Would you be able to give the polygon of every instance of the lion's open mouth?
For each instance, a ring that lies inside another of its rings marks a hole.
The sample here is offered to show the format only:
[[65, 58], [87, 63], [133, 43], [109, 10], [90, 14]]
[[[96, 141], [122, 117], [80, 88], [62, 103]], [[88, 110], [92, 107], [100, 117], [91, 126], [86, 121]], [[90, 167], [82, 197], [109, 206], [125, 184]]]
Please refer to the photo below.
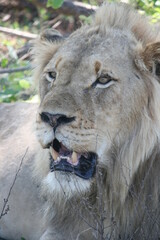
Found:
[[50, 148], [51, 159], [50, 168], [51, 172], [56, 171], [61, 171], [73, 173], [78, 176], [84, 179], [89, 179], [94, 176], [96, 169], [96, 164], [97, 156], [96, 154], [91, 152], [85, 153], [77, 153], [68, 149], [61, 143], [56, 139], [54, 139]]

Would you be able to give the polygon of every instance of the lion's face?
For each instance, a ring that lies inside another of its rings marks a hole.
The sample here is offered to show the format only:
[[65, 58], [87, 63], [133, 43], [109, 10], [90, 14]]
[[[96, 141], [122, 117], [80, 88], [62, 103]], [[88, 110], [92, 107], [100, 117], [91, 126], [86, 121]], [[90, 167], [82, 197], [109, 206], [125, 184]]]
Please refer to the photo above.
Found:
[[113, 164], [111, 157], [123, 144], [133, 132], [133, 128], [140, 122], [142, 112], [148, 103], [149, 96], [148, 89], [152, 87], [149, 78], [144, 80], [143, 77], [144, 72], [139, 70], [135, 63], [137, 45], [138, 43], [135, 37], [122, 31], [113, 30], [109, 30], [104, 35], [99, 33], [97, 29], [90, 29], [86, 26], [84, 30], [80, 29], [73, 34], [66, 40], [59, 44], [54, 53], [43, 67], [43, 71], [40, 75], [40, 95], [41, 101], [37, 121], [37, 134], [40, 142], [43, 148], [51, 148], [48, 151], [48, 158], [50, 158], [50, 176], [56, 174], [58, 175], [60, 179], [64, 178], [64, 174], [83, 181], [91, 182], [95, 174], [97, 164], [106, 168], [110, 168]]

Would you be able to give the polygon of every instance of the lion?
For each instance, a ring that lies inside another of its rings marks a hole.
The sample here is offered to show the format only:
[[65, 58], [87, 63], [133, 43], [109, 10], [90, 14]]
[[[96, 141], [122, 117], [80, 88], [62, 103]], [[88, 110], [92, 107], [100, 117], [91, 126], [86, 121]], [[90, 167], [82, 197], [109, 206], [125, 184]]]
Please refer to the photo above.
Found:
[[1, 129], [0, 194], [1, 198], [0, 205], [0, 238], [16, 240], [23, 238], [31, 240], [89, 240], [100, 239], [123, 240], [160, 239], [160, 160], [160, 37], [159, 30], [149, 23], [147, 18], [142, 16], [126, 4], [119, 3], [105, 3], [96, 12], [91, 23], [83, 26], [77, 30], [66, 39], [60, 33], [52, 29], [44, 31], [35, 42], [32, 52], [33, 58], [35, 83], [39, 91], [40, 101], [39, 105], [26, 103], [1, 104]]

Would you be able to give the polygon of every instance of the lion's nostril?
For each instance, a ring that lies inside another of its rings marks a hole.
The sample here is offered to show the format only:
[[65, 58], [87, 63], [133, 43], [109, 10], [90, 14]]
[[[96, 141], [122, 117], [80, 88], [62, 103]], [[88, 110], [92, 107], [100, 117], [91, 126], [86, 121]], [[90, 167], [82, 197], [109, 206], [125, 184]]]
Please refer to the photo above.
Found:
[[48, 123], [50, 122], [50, 119], [47, 113], [43, 112], [40, 114], [40, 116], [42, 121]]
[[52, 114], [47, 112], [43, 112], [40, 114], [41, 118], [42, 121], [47, 123], [54, 128], [58, 125], [60, 125], [58, 123], [58, 119], [62, 116], [64, 115], [58, 114]]
[[68, 117], [62, 114], [53, 114], [46, 112], [42, 112], [40, 115], [42, 121], [47, 123], [52, 127], [55, 129], [57, 127], [62, 124], [66, 124], [71, 122], [75, 120], [75, 117]]

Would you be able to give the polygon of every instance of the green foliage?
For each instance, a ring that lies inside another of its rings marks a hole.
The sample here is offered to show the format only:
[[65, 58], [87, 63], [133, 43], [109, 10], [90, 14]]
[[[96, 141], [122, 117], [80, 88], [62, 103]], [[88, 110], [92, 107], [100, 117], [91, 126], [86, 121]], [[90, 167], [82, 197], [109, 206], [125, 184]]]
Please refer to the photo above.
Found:
[[[31, 79], [31, 73], [30, 71], [27, 71], [23, 72], [18, 72], [0, 75], [0, 102], [10, 102], [17, 101], [20, 97], [20, 93], [25, 90], [30, 88], [32, 84]], [[22, 66], [28, 65], [28, 62], [24, 62], [22, 63], [21, 61], [17, 60], [16, 63], [9, 64], [10, 68], [14, 68]], [[2, 60], [1, 62], [1, 68], [2, 66]], [[3, 60], [5, 63], [4, 59]]]
[[7, 58], [3, 58], [1, 61], [1, 67], [4, 68], [8, 65], [8, 59]]
[[30, 86], [30, 84], [27, 80], [23, 79], [19, 81], [19, 84], [22, 89], [28, 89]]
[[47, 9], [41, 8], [40, 10], [39, 8], [39, 13], [42, 20], [43, 21], [47, 21], [49, 19], [50, 15], [47, 11]]
[[146, 14], [151, 16], [152, 20], [152, 22], [155, 22], [160, 21], [160, 0], [136, 0], [135, 2], [138, 8], [145, 12]]
[[57, 9], [62, 6], [62, 5], [64, 1], [65, 0], [48, 0], [47, 5], [47, 7], [54, 7], [52, 8]]
[[[14, 101], [26, 99], [30, 97], [29, 92], [30, 92], [29, 88], [32, 86], [31, 75], [31, 71], [21, 71], [23, 72], [19, 72], [0, 74], [0, 102], [12, 102]], [[0, 51], [0, 69], [6, 68], [11, 69], [28, 66], [28, 61], [18, 59], [17, 54], [17, 49], [25, 45], [25, 39], [15, 38], [11, 36], [6, 37], [4, 34], [0, 33], [0, 40], [1, 38], [0, 49], [2, 46], [2, 51]], [[9, 27], [13, 28], [13, 24]]]
[[83, 15], [80, 15], [79, 18], [82, 22], [86, 24], [90, 24], [92, 19], [92, 16], [89, 16], [87, 17]]

